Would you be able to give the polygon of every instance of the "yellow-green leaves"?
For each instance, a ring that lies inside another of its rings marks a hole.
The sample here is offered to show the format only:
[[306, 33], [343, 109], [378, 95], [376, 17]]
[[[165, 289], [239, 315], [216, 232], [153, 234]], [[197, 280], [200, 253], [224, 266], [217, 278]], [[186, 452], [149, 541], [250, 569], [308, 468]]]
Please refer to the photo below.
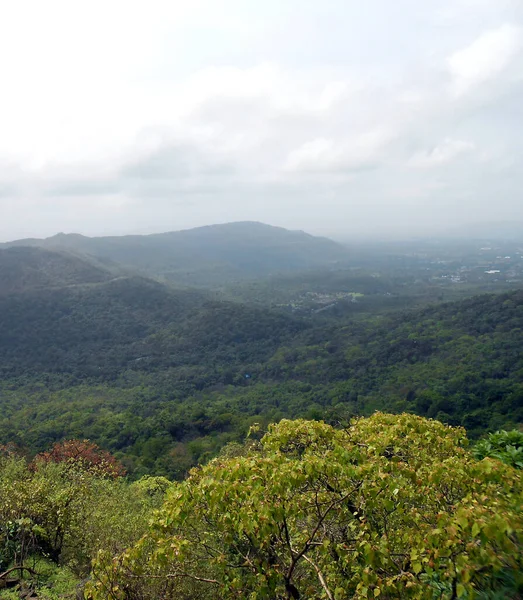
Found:
[[[150, 530], [139, 543], [114, 561], [105, 556], [96, 563], [91, 591], [93, 600], [128, 598], [336, 598], [473, 598], [482, 590], [500, 590], [521, 567], [521, 483], [519, 473], [498, 461], [475, 461], [466, 450], [464, 431], [411, 415], [386, 415], [378, 413], [370, 418], [356, 420], [348, 430], [337, 430], [324, 423], [286, 420], [271, 426], [259, 445], [252, 445], [243, 453], [221, 457], [204, 467], [193, 470], [188, 480], [172, 487]], [[125, 584], [127, 596], [118, 595]]]

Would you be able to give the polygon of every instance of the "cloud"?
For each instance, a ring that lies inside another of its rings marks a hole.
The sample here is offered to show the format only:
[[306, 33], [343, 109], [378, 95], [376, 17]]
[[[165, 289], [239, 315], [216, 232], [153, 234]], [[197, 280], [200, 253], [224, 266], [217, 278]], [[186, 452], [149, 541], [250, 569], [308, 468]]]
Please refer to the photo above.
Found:
[[221, 156], [203, 152], [196, 144], [174, 143], [160, 146], [151, 152], [132, 160], [121, 169], [119, 176], [126, 180], [134, 180], [149, 181], [171, 179], [182, 179], [194, 176], [203, 177], [230, 173], [232, 169]]
[[416, 168], [430, 168], [439, 167], [447, 164], [451, 162], [461, 155], [470, 153], [475, 150], [475, 145], [470, 142], [462, 140], [457, 140], [448, 138], [428, 151], [415, 154], [408, 162], [408, 166]]
[[384, 131], [371, 131], [356, 135], [353, 140], [337, 143], [331, 139], [320, 138], [306, 142], [290, 152], [283, 167], [283, 171], [309, 173], [323, 172], [352, 172], [376, 168], [383, 157], [384, 148], [391, 138], [391, 133]]
[[459, 96], [473, 90], [476, 86], [489, 81], [505, 69], [521, 48], [522, 31], [520, 27], [512, 24], [506, 24], [498, 28], [485, 32], [467, 47], [452, 54], [448, 60], [449, 69], [452, 77], [452, 88], [454, 93]]
[[5, 8], [0, 23], [0, 68], [3, 91], [0, 103], [0, 239], [73, 230], [87, 234], [184, 228], [217, 221], [250, 219], [326, 233], [345, 227], [358, 232], [431, 226], [450, 212], [465, 221], [471, 213], [485, 217], [523, 215], [519, 194], [523, 181], [516, 159], [522, 152], [523, 58], [521, 50], [523, 11], [517, 0], [428, 0], [421, 4], [415, 0], [370, 0], [364, 3], [330, 0], [327, 4], [300, 1], [196, 0], [190, 3], [174, 0], [92, 2], [79, 5], [63, 0], [21, 0]]

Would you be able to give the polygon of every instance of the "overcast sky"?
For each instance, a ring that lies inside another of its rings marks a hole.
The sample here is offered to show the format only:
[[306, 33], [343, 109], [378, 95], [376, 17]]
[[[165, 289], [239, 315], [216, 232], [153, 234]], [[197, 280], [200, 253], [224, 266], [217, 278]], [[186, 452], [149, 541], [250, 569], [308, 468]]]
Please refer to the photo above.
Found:
[[44, 0], [0, 0], [0, 240], [49, 235], [62, 231], [92, 235], [159, 232], [227, 221], [253, 220], [335, 236], [409, 236], [491, 220], [523, 220], [523, 0]]

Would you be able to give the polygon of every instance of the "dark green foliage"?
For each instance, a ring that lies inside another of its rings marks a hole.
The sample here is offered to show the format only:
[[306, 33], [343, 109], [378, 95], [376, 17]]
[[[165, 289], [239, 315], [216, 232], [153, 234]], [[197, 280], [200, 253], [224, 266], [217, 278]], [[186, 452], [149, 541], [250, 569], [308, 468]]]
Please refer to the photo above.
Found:
[[80, 380], [87, 378], [109, 380], [126, 370], [151, 371], [181, 365], [206, 365], [207, 371], [217, 361], [233, 364], [266, 359], [290, 335], [306, 326], [293, 318], [261, 309], [214, 301], [207, 295], [192, 291], [175, 291], [151, 280], [137, 277], [122, 277], [96, 286], [50, 289], [0, 297], [0, 377], [7, 378], [39, 373], [54, 373], [69, 374]]

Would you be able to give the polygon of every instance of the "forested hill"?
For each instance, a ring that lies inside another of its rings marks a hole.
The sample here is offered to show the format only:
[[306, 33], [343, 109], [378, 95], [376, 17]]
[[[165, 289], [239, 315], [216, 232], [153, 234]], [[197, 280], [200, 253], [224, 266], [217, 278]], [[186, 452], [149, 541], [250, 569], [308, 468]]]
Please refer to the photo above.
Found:
[[174, 290], [160, 283], [140, 277], [120, 277], [95, 285], [40, 289], [0, 296], [0, 377], [6, 379], [17, 377], [38, 377], [45, 373], [66, 374], [76, 379], [112, 380], [126, 370], [151, 372], [173, 367], [184, 370], [184, 379], [190, 378], [190, 366], [209, 372], [269, 359], [279, 346], [305, 327], [304, 323], [290, 316], [269, 310], [213, 300], [208, 294], [196, 291]]
[[108, 259], [139, 270], [144, 274], [164, 277], [175, 282], [194, 285], [215, 285], [227, 281], [240, 280], [280, 272], [296, 271], [333, 264], [347, 259], [348, 253], [345, 247], [329, 239], [310, 235], [301, 231], [292, 231], [255, 222], [238, 222], [152, 235], [136, 235], [90, 238], [76, 234], [61, 234], [45, 239], [30, 239], [11, 242], [9, 246], [35, 246], [80, 252], [104, 259]]
[[514, 427], [523, 421], [523, 291], [491, 295], [390, 315], [355, 319], [299, 318], [269, 310], [213, 300], [207, 293], [172, 290], [153, 281], [137, 278], [123, 278], [102, 284], [14, 294], [0, 298], [0, 362], [3, 382], [0, 388], [0, 443], [12, 441], [32, 452], [44, 450], [56, 440], [85, 436], [118, 454], [133, 474], [156, 473], [180, 477], [189, 467], [214, 455], [224, 443], [242, 440], [253, 421], [265, 425], [285, 417], [303, 417], [338, 421], [379, 409], [395, 412], [409, 411], [465, 427], [473, 438], [489, 430]]
[[476, 296], [463, 301], [442, 304], [423, 309], [396, 314], [386, 318], [347, 323], [344, 327], [332, 326], [306, 334], [308, 339], [303, 348], [282, 348], [266, 368], [272, 377], [308, 381], [322, 387], [340, 403], [339, 407], [357, 413], [386, 408], [395, 412], [407, 410], [438, 419], [451, 424], [465, 426], [473, 437], [486, 430], [512, 426], [523, 421], [523, 290], [503, 294]]
[[29, 247], [15, 247], [11, 248], [0, 249], [0, 295], [40, 288], [105, 282], [114, 277], [112, 273], [94, 261], [87, 258], [79, 257], [67, 252], [52, 251], [41, 248]]

